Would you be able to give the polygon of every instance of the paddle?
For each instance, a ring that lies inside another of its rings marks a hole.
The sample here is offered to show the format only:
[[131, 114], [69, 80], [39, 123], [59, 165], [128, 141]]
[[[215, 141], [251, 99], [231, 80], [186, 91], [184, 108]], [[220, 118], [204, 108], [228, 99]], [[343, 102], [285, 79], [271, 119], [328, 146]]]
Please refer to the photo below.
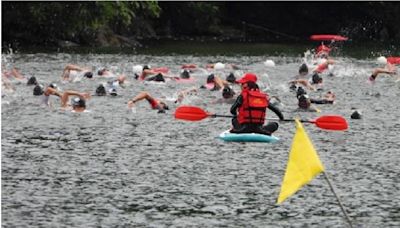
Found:
[[[176, 109], [175, 114], [175, 119], [180, 119], [190, 121], [199, 121], [209, 117], [213, 118], [218, 117], [234, 118], [230, 115], [220, 115], [209, 113], [198, 107], [192, 106], [181, 106]], [[342, 131], [347, 129], [348, 127], [347, 121], [341, 116], [333, 115], [325, 115], [318, 118], [314, 120], [299, 120], [302, 122], [315, 124], [318, 127], [322, 129]], [[285, 119], [279, 121], [294, 121], [294, 119]], [[271, 120], [279, 120], [277, 119], [268, 119]]]

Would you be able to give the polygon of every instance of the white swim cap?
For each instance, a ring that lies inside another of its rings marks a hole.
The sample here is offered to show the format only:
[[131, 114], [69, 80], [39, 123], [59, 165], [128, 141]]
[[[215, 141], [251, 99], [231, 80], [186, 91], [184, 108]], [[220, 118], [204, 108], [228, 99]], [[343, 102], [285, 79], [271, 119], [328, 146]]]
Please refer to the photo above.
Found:
[[225, 68], [225, 64], [224, 64], [220, 62], [219, 62], [215, 64], [214, 67], [215, 70], [221, 70]]
[[137, 66], [133, 66], [133, 72], [136, 73], [141, 73], [143, 69], [143, 66], [139, 65], [135, 65]]
[[274, 61], [270, 60], [266, 60], [264, 63], [265, 66], [268, 67], [275, 67], [275, 65]]
[[381, 56], [377, 58], [377, 62], [380, 64], [385, 65], [383, 64], [387, 64], [387, 59], [383, 56]]

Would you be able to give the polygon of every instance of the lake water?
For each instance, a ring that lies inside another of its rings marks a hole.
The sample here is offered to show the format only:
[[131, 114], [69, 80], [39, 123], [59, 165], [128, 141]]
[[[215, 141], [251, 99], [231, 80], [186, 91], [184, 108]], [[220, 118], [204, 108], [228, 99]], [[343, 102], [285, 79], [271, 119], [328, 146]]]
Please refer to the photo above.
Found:
[[[178, 72], [182, 63], [193, 63], [203, 66], [208, 63], [222, 62], [235, 64], [258, 75], [262, 85], [269, 86], [268, 94], [279, 96], [284, 105], [282, 110], [285, 117], [290, 118], [297, 116], [310, 119], [327, 114], [343, 115], [349, 121], [349, 129], [344, 132], [324, 131], [311, 124], [304, 125], [353, 222], [356, 227], [400, 227], [400, 136], [399, 102], [400, 84], [390, 77], [378, 77], [374, 86], [365, 82], [377, 64], [373, 58], [336, 57], [337, 62], [332, 70], [334, 76], [324, 76], [325, 91], [309, 93], [311, 97], [319, 97], [329, 89], [336, 93], [337, 101], [335, 105], [320, 105], [321, 113], [296, 111], [297, 103], [294, 93], [289, 90], [287, 82], [297, 73], [302, 58], [279, 55], [263, 56], [236, 55], [232, 56], [97, 54], [10, 54], [3, 59], [4, 65], [16, 65], [26, 77], [35, 75], [41, 84], [56, 82], [62, 89], [94, 92], [96, 87], [108, 79], [83, 80], [77, 83], [61, 84], [61, 74], [65, 64], [72, 63], [97, 69], [107, 67], [117, 73], [127, 73], [130, 82], [125, 89], [119, 88], [117, 97], [93, 97], [86, 103], [90, 112], [78, 114], [61, 110], [59, 100], [52, 97], [53, 109], [41, 106], [39, 97], [32, 96], [32, 88], [22, 83], [14, 83], [15, 93], [2, 92], [2, 227], [344, 227], [346, 223], [333, 195], [323, 177], [319, 176], [280, 206], [276, 204], [295, 128], [293, 122], [282, 123], [275, 135], [281, 139], [277, 144], [228, 143], [215, 139], [218, 134], [230, 127], [230, 119], [224, 118], [207, 119], [197, 122], [176, 121], [173, 116], [176, 106], [173, 102], [177, 91], [194, 86], [198, 87], [206, 80], [207, 74], [197, 74], [195, 84], [144, 84], [133, 79], [132, 65], [169, 66], [173, 74]], [[185, 98], [184, 104], [194, 105], [215, 113], [229, 115], [230, 104], [215, 104], [221, 96], [220, 92], [200, 90], [198, 95]], [[156, 97], [164, 97], [171, 109], [164, 115], [152, 110], [146, 102], [138, 103], [135, 112], [127, 109], [127, 101], [144, 89]], [[349, 117], [356, 108], [364, 114], [362, 120], [353, 120]], [[268, 68], [262, 63], [267, 59], [275, 60], [276, 67]], [[224, 78], [230, 71], [218, 72]], [[268, 117], [276, 117], [269, 110]]]

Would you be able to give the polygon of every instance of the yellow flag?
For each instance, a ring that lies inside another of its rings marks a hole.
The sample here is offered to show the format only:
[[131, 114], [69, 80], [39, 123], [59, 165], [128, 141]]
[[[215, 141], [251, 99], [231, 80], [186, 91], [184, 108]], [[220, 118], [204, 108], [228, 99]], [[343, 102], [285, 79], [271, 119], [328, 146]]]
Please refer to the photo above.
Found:
[[296, 132], [293, 140], [288, 162], [284, 178], [281, 186], [281, 190], [278, 199], [278, 204], [282, 203], [285, 199], [289, 197], [295, 193], [304, 185], [311, 181], [315, 176], [324, 171], [324, 168], [311, 141], [308, 136], [300, 121], [296, 119]]

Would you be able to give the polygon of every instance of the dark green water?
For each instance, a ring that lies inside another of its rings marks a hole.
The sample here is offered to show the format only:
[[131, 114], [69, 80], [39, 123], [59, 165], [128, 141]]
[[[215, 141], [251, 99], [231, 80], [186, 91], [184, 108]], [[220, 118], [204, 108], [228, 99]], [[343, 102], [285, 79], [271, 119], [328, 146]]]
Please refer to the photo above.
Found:
[[[292, 43], [242, 43], [210, 41], [160, 41], [145, 42], [142, 47], [135, 48], [131, 47], [116, 48], [114, 47], [74, 47], [62, 48], [34, 47], [22, 48], [17, 52], [26, 53], [36, 53], [40, 52], [51, 53], [56, 52], [84, 54], [86, 53], [109, 54], [134, 54], [157, 55], [183, 55], [206, 56], [224, 55], [229, 56], [239, 56], [243, 55], [258, 56], [266, 55], [273, 56], [290, 56], [294, 57], [302, 55], [305, 50], [310, 50], [316, 47], [320, 43], [316, 42]], [[336, 44], [338, 48], [332, 55], [343, 55], [359, 59], [363, 59], [383, 55], [391, 55], [396, 56], [400, 55], [400, 47], [396, 45], [381, 43], [356, 43], [349, 41], [344, 43]], [[3, 47], [3, 52], [8, 52]]]

